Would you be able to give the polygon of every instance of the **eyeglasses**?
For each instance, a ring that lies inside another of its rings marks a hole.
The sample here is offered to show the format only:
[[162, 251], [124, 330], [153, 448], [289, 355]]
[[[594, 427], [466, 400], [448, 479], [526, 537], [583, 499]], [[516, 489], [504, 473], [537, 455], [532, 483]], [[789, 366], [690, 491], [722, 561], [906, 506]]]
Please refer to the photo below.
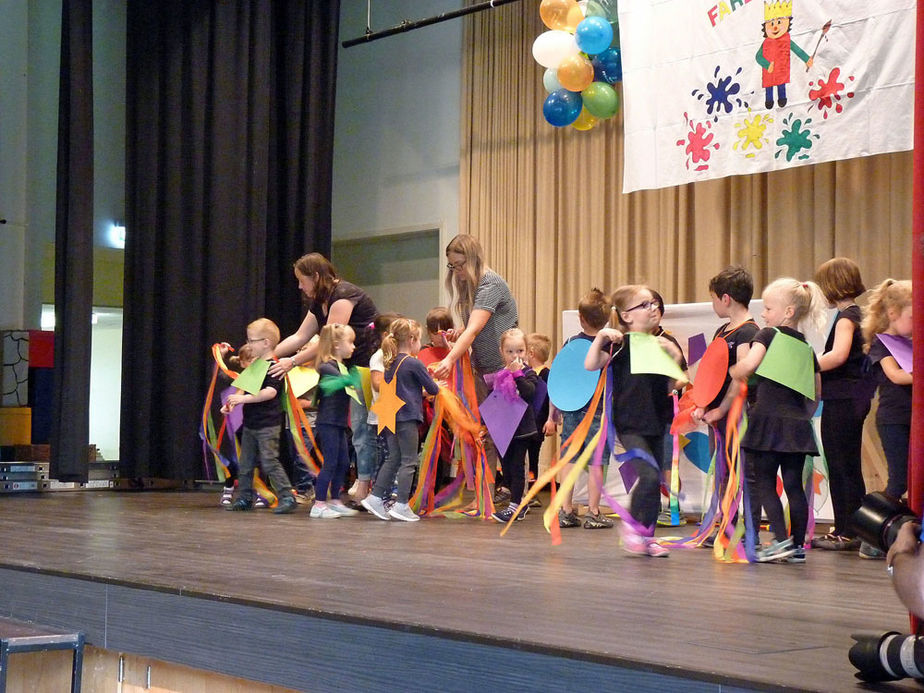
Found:
[[464, 267], [467, 261], [463, 261], [458, 263], [447, 263], [446, 268], [453, 271], [458, 270]]
[[639, 309], [650, 310], [654, 309], [656, 310], [660, 308], [660, 302], [656, 300], [651, 300], [649, 301], [645, 301], [637, 305], [627, 309], [623, 312], [630, 312]]
[[248, 344], [252, 344], [269, 339], [265, 337], [262, 338], [250, 339], [248, 337], [247, 342]]

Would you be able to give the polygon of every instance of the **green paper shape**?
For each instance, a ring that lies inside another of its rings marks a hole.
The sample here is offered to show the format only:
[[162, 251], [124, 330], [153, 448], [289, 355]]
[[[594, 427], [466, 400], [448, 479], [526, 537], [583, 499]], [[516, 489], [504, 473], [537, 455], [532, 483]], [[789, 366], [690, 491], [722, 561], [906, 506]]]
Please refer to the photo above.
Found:
[[241, 373], [234, 381], [233, 386], [246, 392], [253, 395], [257, 395], [263, 387], [263, 383], [270, 366], [270, 362], [263, 359], [257, 359]]
[[815, 380], [813, 350], [809, 344], [778, 330], [755, 373], [760, 376], [776, 382], [801, 394], [811, 400], [815, 400]]
[[635, 332], [630, 332], [625, 335], [631, 340], [630, 353], [630, 369], [633, 374], [641, 374], [645, 373], [663, 375], [677, 380], [686, 381], [686, 377], [679, 365], [660, 345], [656, 336], [647, 333]]

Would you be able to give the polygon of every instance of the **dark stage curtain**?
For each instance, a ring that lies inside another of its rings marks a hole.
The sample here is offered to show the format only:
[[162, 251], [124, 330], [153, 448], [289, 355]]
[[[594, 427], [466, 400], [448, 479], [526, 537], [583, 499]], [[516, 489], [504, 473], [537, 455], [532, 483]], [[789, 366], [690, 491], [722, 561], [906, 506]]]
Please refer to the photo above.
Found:
[[93, 277], [93, 106], [92, 77], [92, 0], [62, 0], [62, 16], [58, 140], [55, 252], [55, 352], [51, 476], [64, 481], [87, 481], [88, 475], [89, 406]]
[[129, 476], [181, 479], [202, 478], [204, 471], [198, 429], [201, 407], [211, 370], [207, 350], [214, 341], [244, 342], [246, 323], [264, 315], [278, 322], [284, 336], [296, 328], [303, 311], [291, 267], [298, 255], [314, 250], [329, 253], [334, 102], [339, 0], [297, 0], [272, 2], [165, 0], [129, 3], [127, 21], [127, 218], [121, 438], [121, 459]]

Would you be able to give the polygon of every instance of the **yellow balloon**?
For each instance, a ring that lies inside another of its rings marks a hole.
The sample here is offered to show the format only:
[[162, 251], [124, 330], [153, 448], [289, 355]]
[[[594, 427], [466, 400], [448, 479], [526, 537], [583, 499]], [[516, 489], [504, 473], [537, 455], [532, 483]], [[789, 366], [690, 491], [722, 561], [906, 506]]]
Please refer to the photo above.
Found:
[[576, 120], [572, 123], [572, 127], [580, 131], [586, 131], [595, 127], [598, 122], [598, 118], [589, 113], [586, 108], [582, 107], [581, 113]]
[[577, 27], [585, 18], [584, 12], [579, 5], [569, 8], [564, 24], [563, 29], [571, 33], [575, 33]]
[[577, 3], [577, 0], [542, 0], [539, 10], [542, 21], [549, 29], [556, 30], [568, 30], [572, 33], [574, 33], [576, 26], [568, 28], [572, 12], [576, 9], [583, 16]]
[[594, 79], [594, 70], [591, 62], [579, 54], [567, 57], [559, 63], [557, 70], [557, 76], [560, 83], [564, 88], [570, 91], [578, 92], [582, 91], [590, 85]]

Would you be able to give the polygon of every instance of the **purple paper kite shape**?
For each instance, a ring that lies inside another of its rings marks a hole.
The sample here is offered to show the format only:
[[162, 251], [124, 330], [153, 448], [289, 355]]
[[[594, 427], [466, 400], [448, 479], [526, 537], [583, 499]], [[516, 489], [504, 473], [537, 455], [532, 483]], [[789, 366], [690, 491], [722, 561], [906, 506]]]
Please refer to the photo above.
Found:
[[[228, 431], [233, 435], [239, 430], [242, 425], [243, 419], [243, 405], [237, 405], [226, 418]], [[238, 390], [234, 387], [229, 387], [220, 393], [222, 405], [223, 407], [229, 396]]]
[[912, 373], [913, 362], [912, 341], [904, 337], [883, 333], [876, 335], [897, 362], [900, 368], [908, 373]]
[[689, 364], [691, 365], [697, 363], [704, 355], [707, 347], [704, 333], [699, 333], [688, 338], [688, 344]]
[[499, 391], [495, 390], [479, 405], [479, 412], [501, 457], [505, 454], [528, 405], [523, 399], [519, 398], [512, 401], [502, 395]]

